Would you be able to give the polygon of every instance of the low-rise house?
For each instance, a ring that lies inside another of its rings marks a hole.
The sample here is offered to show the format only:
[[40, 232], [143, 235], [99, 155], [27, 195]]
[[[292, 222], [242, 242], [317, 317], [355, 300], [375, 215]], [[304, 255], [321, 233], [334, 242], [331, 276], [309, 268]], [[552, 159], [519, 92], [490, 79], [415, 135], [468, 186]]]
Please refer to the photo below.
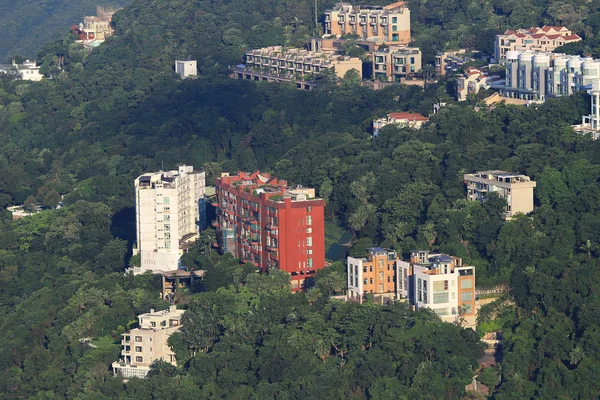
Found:
[[401, 82], [404, 77], [416, 75], [422, 68], [422, 54], [420, 49], [415, 47], [393, 46], [372, 53], [373, 74], [374, 80]]
[[348, 279], [348, 283], [347, 300], [363, 303], [365, 294], [371, 294], [383, 300], [398, 299], [396, 285], [397, 270], [399, 263], [403, 263], [394, 250], [385, 249], [378, 247], [368, 249], [367, 258], [360, 258], [348, 257], [347, 261]]
[[573, 33], [565, 27], [555, 26], [544, 26], [540, 28], [534, 27], [528, 29], [508, 30], [503, 34], [497, 35], [495, 41], [495, 56], [496, 62], [501, 63], [505, 62], [507, 58], [507, 53], [511, 51], [553, 52], [558, 47], [570, 43], [581, 41], [581, 37]]
[[138, 316], [139, 326], [122, 335], [120, 360], [111, 364], [114, 375], [126, 378], [145, 378], [150, 370], [150, 366], [156, 361], [160, 360], [176, 366], [175, 354], [168, 344], [168, 338], [180, 328], [184, 310], [178, 310], [174, 305], [168, 309], [160, 311], [151, 310], [147, 313]]
[[457, 81], [457, 100], [462, 101], [466, 100], [469, 94], [476, 94], [481, 90], [485, 90], [490, 88], [501, 89], [504, 87], [505, 81], [498, 75], [494, 75], [475, 68], [467, 68], [462, 76], [459, 77]]
[[386, 118], [377, 119], [373, 121], [373, 135], [374, 137], [378, 136], [381, 130], [385, 126], [390, 125], [394, 125], [398, 127], [407, 127], [415, 129], [420, 129], [425, 123], [429, 122], [429, 118], [417, 113], [403, 112], [393, 112], [388, 114]]
[[467, 199], [473, 201], [480, 201], [485, 200], [489, 193], [493, 192], [497, 193], [499, 197], [505, 199], [507, 204], [504, 214], [505, 219], [509, 219], [518, 213], [527, 214], [534, 210], [533, 199], [533, 191], [536, 186], [536, 182], [531, 180], [529, 176], [503, 171], [495, 170], [493, 171], [482, 171], [471, 174], [465, 174], [464, 179], [467, 189]]

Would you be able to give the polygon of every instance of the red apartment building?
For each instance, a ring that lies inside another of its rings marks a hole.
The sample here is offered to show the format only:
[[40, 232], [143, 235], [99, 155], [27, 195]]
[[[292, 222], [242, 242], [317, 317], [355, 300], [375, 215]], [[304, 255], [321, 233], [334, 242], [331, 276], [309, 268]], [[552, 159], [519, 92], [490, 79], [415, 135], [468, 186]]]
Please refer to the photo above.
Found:
[[274, 267], [291, 274], [293, 291], [302, 290], [305, 279], [315, 276], [316, 271], [324, 267], [325, 258], [324, 229], [324, 200], [315, 197], [315, 189], [300, 187], [288, 188], [287, 182], [271, 176], [267, 173], [257, 171], [250, 174], [241, 172], [233, 177], [226, 173], [216, 180], [217, 212], [216, 228], [219, 244], [223, 252], [229, 252], [244, 262], [250, 262], [264, 271]]

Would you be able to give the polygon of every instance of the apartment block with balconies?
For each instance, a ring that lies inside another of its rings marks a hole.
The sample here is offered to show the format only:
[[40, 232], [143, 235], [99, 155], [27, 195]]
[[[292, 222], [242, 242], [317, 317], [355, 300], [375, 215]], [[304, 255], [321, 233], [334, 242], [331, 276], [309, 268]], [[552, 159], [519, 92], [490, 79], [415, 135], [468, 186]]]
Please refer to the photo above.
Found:
[[384, 6], [380, 6], [364, 5], [354, 6], [348, 3], [337, 3], [334, 8], [326, 11], [324, 15], [324, 30], [326, 35], [332, 35], [336, 37], [351, 34], [357, 35], [359, 39], [391, 44], [409, 44], [411, 40], [410, 27], [410, 11], [405, 2], [400, 1]]
[[351, 57], [322, 52], [317, 52], [296, 48], [284, 48], [281, 46], [272, 46], [266, 48], [250, 50], [246, 54], [246, 66], [269, 72], [273, 74], [291, 77], [296, 76], [302, 77], [306, 75], [312, 76], [323, 72], [328, 69], [332, 69], [338, 78], [343, 78], [349, 70], [354, 69], [362, 78], [362, 61], [357, 57]]
[[472, 174], [465, 174], [464, 179], [467, 189], [467, 198], [472, 201], [483, 201], [492, 192], [497, 193], [499, 197], [505, 199], [507, 204], [504, 214], [505, 219], [509, 219], [518, 213], [527, 214], [534, 210], [533, 199], [533, 192], [537, 182], [531, 180], [529, 176], [503, 171], [493, 170], [495, 171], [483, 171]]
[[205, 187], [205, 173], [201, 171], [194, 171], [192, 166], [183, 165], [176, 170], [168, 171], [161, 171], [142, 175], [135, 180], [136, 204], [136, 223], [137, 243], [136, 254], [140, 253], [141, 265], [133, 270], [134, 274], [140, 274], [149, 271], [156, 273], [175, 270], [179, 267], [179, 259], [183, 252], [182, 246], [186, 243], [195, 239], [202, 228], [206, 226]]
[[243, 262], [251, 263], [265, 272], [272, 268], [280, 269], [290, 274], [293, 291], [301, 290], [305, 285], [305, 280], [313, 277], [317, 271], [325, 266], [325, 258], [324, 201], [315, 195], [315, 189], [298, 186], [289, 187], [287, 182], [256, 170], [253, 174], [241, 172], [236, 175], [223, 174], [216, 182], [217, 212], [217, 220], [214, 225], [217, 229], [217, 236], [221, 250], [232, 254]]
[[406, 47], [392, 46], [381, 51], [377, 51], [372, 54], [373, 76], [376, 80], [387, 81], [401, 82], [403, 78], [414, 75], [422, 69], [422, 54], [420, 48], [410, 47]]
[[180, 328], [184, 310], [178, 310], [174, 305], [168, 309], [160, 311], [151, 310], [147, 313], [138, 316], [139, 326], [122, 335], [120, 360], [112, 364], [114, 376], [119, 376], [127, 379], [135, 377], [144, 379], [150, 370], [151, 365], [156, 361], [161, 360], [176, 366], [175, 354], [168, 344], [169, 337]]

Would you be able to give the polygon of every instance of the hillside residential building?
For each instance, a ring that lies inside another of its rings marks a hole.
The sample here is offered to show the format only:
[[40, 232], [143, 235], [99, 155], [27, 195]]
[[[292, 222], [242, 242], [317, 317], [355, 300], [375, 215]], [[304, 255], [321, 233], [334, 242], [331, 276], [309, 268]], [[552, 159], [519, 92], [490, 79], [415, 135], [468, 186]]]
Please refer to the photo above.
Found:
[[467, 68], [464, 72], [464, 74], [457, 79], [457, 101], [466, 101], [469, 94], [476, 94], [481, 90], [485, 90], [490, 88], [501, 89], [504, 87], [505, 81], [498, 75], [493, 75], [475, 68]]
[[325, 23], [324, 30], [325, 34], [339, 37], [343, 35], [353, 34], [358, 35], [359, 38], [383, 43], [394, 44], [409, 44], [411, 40], [410, 27], [410, 11], [405, 2], [399, 1], [386, 6], [378, 6], [364, 5], [354, 6], [348, 3], [337, 3], [333, 9], [326, 10], [324, 14], [324, 19]]
[[496, 170], [494, 171], [482, 171], [471, 174], [464, 174], [464, 181], [467, 187], [467, 198], [472, 201], [479, 201], [484, 200], [488, 193], [495, 192], [502, 198], [506, 200], [507, 204], [504, 214], [505, 219], [509, 219], [517, 213], [527, 214], [533, 210], [533, 192], [537, 182], [531, 180], [528, 176]]
[[473, 61], [473, 59], [466, 49], [461, 49], [459, 50], [448, 51], [442, 52], [437, 52], [435, 59], [435, 67], [436, 75], [440, 76], [444, 76], [449, 73], [453, 73], [458, 71], [464, 64], [468, 62]]
[[12, 73], [18, 75], [19, 78], [26, 81], [40, 81], [43, 79], [43, 75], [40, 72], [40, 67], [36, 65], [36, 61], [31, 61], [27, 59], [22, 64], [18, 64], [13, 60], [12, 66], [8, 69], [8, 73]]
[[321, 52], [315, 52], [297, 48], [284, 48], [281, 46], [273, 46], [265, 48], [252, 50], [246, 52], [246, 66], [268, 71], [273, 74], [279, 74], [291, 77], [297, 75], [301, 77], [305, 75], [314, 75], [322, 72], [327, 69], [333, 69], [337, 77], [342, 78], [349, 70], [354, 69], [362, 78], [362, 62], [360, 58], [344, 56]]
[[205, 173], [201, 171], [194, 171], [192, 166], [183, 165], [176, 170], [143, 174], [135, 180], [136, 202], [137, 251], [141, 258], [141, 267], [133, 269], [135, 274], [151, 271], [156, 273], [174, 270], [179, 267], [179, 260], [182, 253], [182, 245], [196, 238], [199, 232], [206, 224], [206, 215], [204, 198], [205, 190]]
[[103, 43], [106, 39], [114, 34], [114, 30], [111, 25], [113, 15], [120, 9], [111, 7], [102, 7], [98, 6], [97, 11], [95, 16], [85, 16], [83, 22], [72, 27], [71, 31], [79, 36], [77, 42], [82, 44], [87, 47], [95, 47]]
[[583, 133], [590, 133], [596, 141], [600, 136], [600, 79], [598, 79], [593, 81], [591, 87], [587, 92], [591, 98], [591, 111], [590, 115], [584, 116], [582, 118], [582, 124], [573, 126], [576, 132]]
[[387, 114], [387, 118], [383, 118], [377, 119], [373, 121], [373, 136], [378, 136], [381, 130], [384, 126], [391, 125], [395, 125], [398, 127], [407, 127], [415, 129], [420, 129], [424, 123], [429, 122], [429, 118], [417, 113], [403, 112], [395, 112]]
[[402, 261], [394, 250], [385, 249], [377, 247], [369, 249], [367, 258], [347, 257], [348, 285], [347, 300], [362, 303], [368, 294], [372, 294], [376, 300], [380, 302], [405, 299], [416, 308], [426, 307], [431, 309], [444, 320], [452, 322], [461, 316], [470, 317], [475, 315], [475, 267], [463, 265], [460, 258], [424, 250], [412, 251], [410, 262]]
[[397, 274], [399, 278], [398, 291], [400, 297], [408, 299], [413, 306], [417, 309], [424, 307], [430, 308], [445, 321], [454, 322], [460, 317], [471, 317], [475, 315], [475, 267], [463, 265], [461, 258], [439, 253], [432, 253], [426, 250], [412, 251], [410, 263], [403, 263], [399, 265]]
[[525, 100], [539, 100], [543, 101], [547, 98], [573, 94], [578, 91], [590, 89], [593, 81], [600, 78], [600, 60], [569, 55], [550, 53], [511, 51], [506, 53], [506, 79], [505, 86], [501, 89], [501, 93], [504, 97], [517, 98]]
[[373, 76], [375, 80], [401, 82], [402, 78], [416, 74], [422, 69], [422, 54], [420, 48], [410, 47], [392, 46], [380, 51], [377, 51], [372, 54]]
[[122, 335], [121, 348], [121, 353], [119, 361], [112, 363], [113, 374], [125, 378], [145, 378], [150, 370], [152, 363], [158, 360], [164, 361], [176, 366], [175, 354], [168, 344], [168, 338], [180, 328], [184, 310], [178, 310], [174, 305], [168, 309], [161, 311], [150, 310], [150, 312], [138, 316], [139, 327], [131, 330]]
[[534, 27], [528, 29], [508, 30], [503, 34], [496, 36], [495, 45], [495, 56], [496, 62], [502, 63], [507, 59], [506, 54], [510, 51], [552, 52], [558, 47], [570, 43], [577, 42], [583, 40], [578, 35], [574, 34], [565, 27], [553, 26], [544, 26], [540, 28]]
[[315, 189], [301, 187], [289, 187], [286, 181], [272, 177], [267, 173], [256, 171], [252, 173], [241, 172], [235, 175], [224, 174], [216, 180], [217, 236], [221, 250], [232, 254], [244, 262], [252, 263], [264, 272], [274, 267], [291, 274], [292, 289], [296, 291], [303, 289], [305, 279], [314, 277], [316, 271], [324, 267], [325, 263], [324, 224], [324, 200], [315, 197]]
[[372, 294], [379, 300], [388, 300], [399, 299], [397, 287], [398, 283], [397, 278], [397, 272], [401, 265], [409, 265], [400, 259], [394, 250], [385, 249], [378, 247], [368, 249], [368, 258], [359, 258], [347, 257], [348, 285], [347, 300], [362, 303], [366, 294]]
[[197, 60], [175, 60], [175, 72], [183, 79], [190, 77], [197, 76]]

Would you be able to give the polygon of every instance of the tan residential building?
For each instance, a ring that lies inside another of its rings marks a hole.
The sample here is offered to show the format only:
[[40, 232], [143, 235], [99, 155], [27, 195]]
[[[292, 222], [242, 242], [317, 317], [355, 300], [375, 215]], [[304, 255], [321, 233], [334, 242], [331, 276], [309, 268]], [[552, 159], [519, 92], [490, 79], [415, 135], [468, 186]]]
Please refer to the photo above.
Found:
[[273, 74], [292, 77], [296, 75], [304, 76], [318, 74], [327, 69], [333, 69], [337, 77], [343, 78], [348, 71], [354, 69], [362, 77], [362, 62], [360, 58], [344, 56], [321, 52], [315, 52], [297, 48], [284, 48], [281, 46], [272, 46], [266, 48], [251, 50], [246, 53], [246, 66], [266, 70]]
[[324, 15], [325, 25], [325, 34], [339, 37], [343, 35], [352, 34], [358, 35], [358, 38], [362, 39], [391, 44], [409, 44], [411, 40], [410, 27], [410, 11], [405, 2], [400, 1], [384, 6], [376, 6], [366, 5], [354, 6], [349, 3], [337, 3], [333, 9], [326, 11]]
[[420, 48], [410, 47], [392, 46], [381, 51], [374, 52], [372, 55], [373, 71], [373, 76], [375, 80], [401, 82], [402, 79], [415, 74], [422, 69], [422, 54]]
[[533, 199], [533, 191], [536, 186], [536, 182], [531, 180], [528, 176], [502, 171], [493, 170], [495, 171], [482, 171], [471, 174], [464, 174], [464, 181], [468, 190], [467, 198], [472, 201], [483, 200], [491, 192], [496, 192], [502, 198], [506, 200], [507, 204], [504, 214], [505, 219], [509, 219], [517, 213], [527, 214], [534, 210]]
[[510, 51], [552, 52], [558, 47], [570, 43], [581, 41], [581, 37], [575, 34], [565, 27], [553, 26], [544, 26], [540, 28], [534, 27], [528, 29], [508, 30], [503, 34], [496, 36], [495, 43], [495, 58], [497, 63], [503, 63], [506, 59], [506, 53]]
[[443, 320], [449, 322], [455, 322], [462, 317], [466, 318], [474, 316], [476, 312], [475, 303], [475, 267], [464, 265], [461, 258], [441, 253], [433, 253], [427, 250], [414, 250], [411, 255], [410, 263], [401, 264], [397, 273], [399, 278], [398, 291], [400, 298], [407, 298], [416, 309], [425, 307], [431, 309]]
[[197, 70], [197, 60], [175, 60], [175, 72], [182, 78], [180, 79], [185, 79], [190, 77], [194, 77], [198, 75]]
[[373, 136], [378, 136], [381, 130], [384, 126], [391, 125], [395, 125], [399, 127], [407, 127], [415, 129], [420, 129], [425, 123], [429, 122], [429, 118], [417, 113], [403, 112], [395, 112], [387, 114], [387, 118], [383, 118], [377, 119], [373, 121]]
[[399, 264], [404, 263], [398, 256], [394, 250], [385, 249], [378, 247], [368, 249], [368, 258], [361, 258], [347, 257], [348, 285], [347, 300], [361, 303], [365, 300], [365, 295], [372, 294], [379, 300], [388, 300], [397, 299], [396, 278], [396, 272]]
[[145, 378], [148, 373], [153, 362], [160, 360], [176, 365], [175, 355], [168, 344], [169, 337], [180, 328], [184, 310], [178, 310], [174, 305], [168, 309], [160, 311], [150, 310], [150, 312], [138, 316], [140, 326], [122, 335], [120, 360], [112, 364], [113, 373], [124, 378]]

